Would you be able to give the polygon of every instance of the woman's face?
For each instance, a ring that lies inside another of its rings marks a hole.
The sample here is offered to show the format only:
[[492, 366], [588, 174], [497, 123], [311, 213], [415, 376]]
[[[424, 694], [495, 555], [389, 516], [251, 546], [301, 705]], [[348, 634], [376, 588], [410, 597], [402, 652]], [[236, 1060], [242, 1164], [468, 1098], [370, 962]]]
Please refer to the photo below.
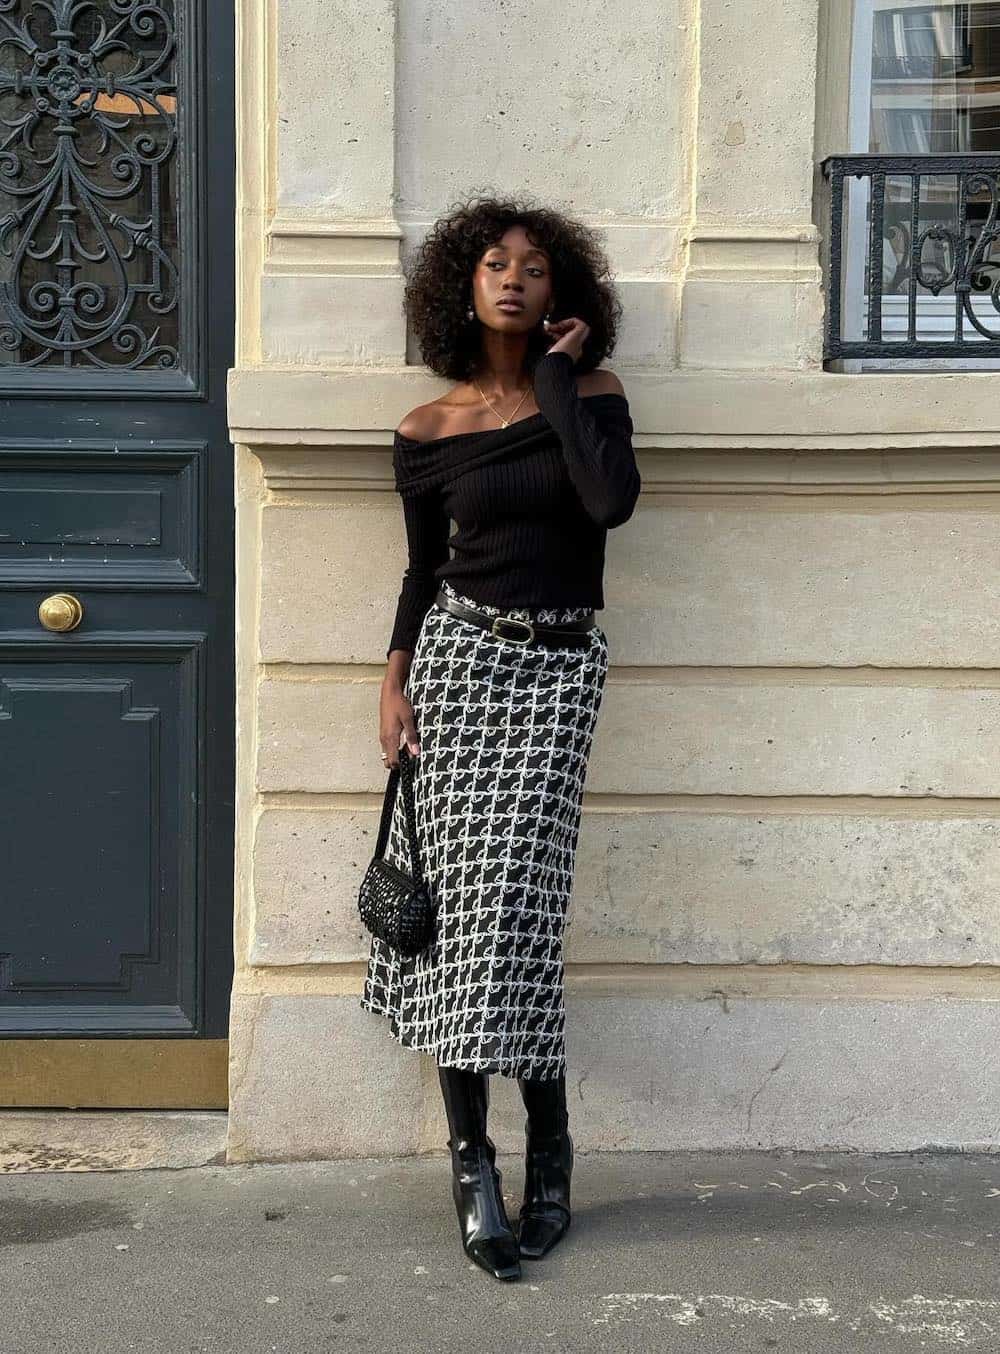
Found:
[[498, 241], [485, 251], [476, 266], [473, 277], [473, 303], [478, 319], [485, 325], [500, 332], [525, 333], [539, 327], [552, 301], [552, 283], [550, 263], [546, 252], [532, 244], [523, 226], [516, 225], [509, 228]]

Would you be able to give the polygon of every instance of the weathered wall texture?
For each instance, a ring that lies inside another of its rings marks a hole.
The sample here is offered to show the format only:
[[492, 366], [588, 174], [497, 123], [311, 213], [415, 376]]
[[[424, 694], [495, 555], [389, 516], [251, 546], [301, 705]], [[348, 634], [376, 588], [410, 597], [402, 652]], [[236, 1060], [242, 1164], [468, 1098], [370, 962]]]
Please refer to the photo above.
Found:
[[[604, 229], [628, 315], [613, 366], [630, 394], [644, 491], [634, 518], [608, 537], [606, 628], [613, 665], [591, 765], [569, 937], [571, 1078], [579, 1147], [997, 1145], [998, 1135], [997, 735], [1000, 728], [998, 495], [1000, 464], [995, 378], [973, 375], [834, 376], [820, 370], [822, 303], [814, 177], [816, 111], [818, 0], [628, 0], [613, 12], [595, 0], [564, 7], [441, 0], [241, 0], [241, 355], [231, 383], [231, 423], [239, 446], [239, 825], [230, 1151], [233, 1160], [426, 1150], [444, 1142], [433, 1067], [357, 1008], [366, 944], [355, 914], [356, 889], [373, 847], [384, 777], [377, 744], [377, 691], [406, 549], [388, 449], [403, 412], [444, 389], [409, 351], [400, 306], [406, 259], [434, 218], [467, 188], [525, 189], [570, 208]], [[498, 1133], [519, 1133], [516, 1097], [497, 1085]]]

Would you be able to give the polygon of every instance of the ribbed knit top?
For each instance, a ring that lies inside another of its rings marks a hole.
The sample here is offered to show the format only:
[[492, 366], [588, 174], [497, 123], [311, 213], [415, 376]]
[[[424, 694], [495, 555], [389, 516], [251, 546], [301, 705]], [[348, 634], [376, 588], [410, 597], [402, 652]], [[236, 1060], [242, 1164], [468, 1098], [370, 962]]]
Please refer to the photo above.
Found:
[[[387, 655], [397, 648], [413, 652], [422, 621], [443, 579], [474, 601], [497, 606], [604, 606], [603, 583], [606, 532], [631, 517], [641, 486], [631, 439], [633, 427], [626, 398], [619, 393], [577, 394], [573, 356], [562, 351], [543, 355], [534, 367], [534, 396], [540, 411], [503, 427], [447, 436], [420, 442], [396, 432], [392, 449], [395, 486], [402, 498], [408, 553]], [[450, 521], [458, 528], [449, 538]]]

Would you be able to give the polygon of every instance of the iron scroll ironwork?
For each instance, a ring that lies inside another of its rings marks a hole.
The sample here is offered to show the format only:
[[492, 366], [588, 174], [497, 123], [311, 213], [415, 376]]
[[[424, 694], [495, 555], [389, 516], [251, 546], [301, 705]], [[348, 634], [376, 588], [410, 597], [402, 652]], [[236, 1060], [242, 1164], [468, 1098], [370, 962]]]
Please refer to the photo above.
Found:
[[[897, 156], [866, 154], [831, 156], [820, 165], [830, 187], [825, 358], [1000, 359], [1000, 257], [994, 259], [993, 248], [1000, 235], [1000, 156], [990, 153]], [[845, 293], [853, 269], [854, 314], [845, 316]], [[859, 185], [853, 211], [850, 197], [852, 181]]]
[[183, 363], [180, 349], [185, 327], [179, 316], [178, 94], [177, 67], [178, 44], [173, 0], [0, 0], [0, 372], [11, 367], [99, 372], [176, 371]]

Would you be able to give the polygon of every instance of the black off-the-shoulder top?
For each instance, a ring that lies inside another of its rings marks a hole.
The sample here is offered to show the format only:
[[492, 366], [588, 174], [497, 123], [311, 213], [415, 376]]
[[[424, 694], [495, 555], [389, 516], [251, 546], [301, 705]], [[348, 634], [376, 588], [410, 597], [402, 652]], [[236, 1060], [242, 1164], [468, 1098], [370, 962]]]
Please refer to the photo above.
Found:
[[[534, 393], [539, 412], [504, 426], [418, 442], [396, 432], [392, 449], [395, 486], [402, 498], [409, 557], [404, 573], [388, 650], [413, 650], [424, 617], [442, 580], [477, 602], [498, 606], [604, 606], [603, 578], [606, 532], [631, 517], [641, 486], [632, 443], [633, 426], [626, 398], [619, 393], [577, 394], [572, 355], [558, 351], [541, 356], [534, 369]], [[452, 520], [458, 531], [448, 537]]]

